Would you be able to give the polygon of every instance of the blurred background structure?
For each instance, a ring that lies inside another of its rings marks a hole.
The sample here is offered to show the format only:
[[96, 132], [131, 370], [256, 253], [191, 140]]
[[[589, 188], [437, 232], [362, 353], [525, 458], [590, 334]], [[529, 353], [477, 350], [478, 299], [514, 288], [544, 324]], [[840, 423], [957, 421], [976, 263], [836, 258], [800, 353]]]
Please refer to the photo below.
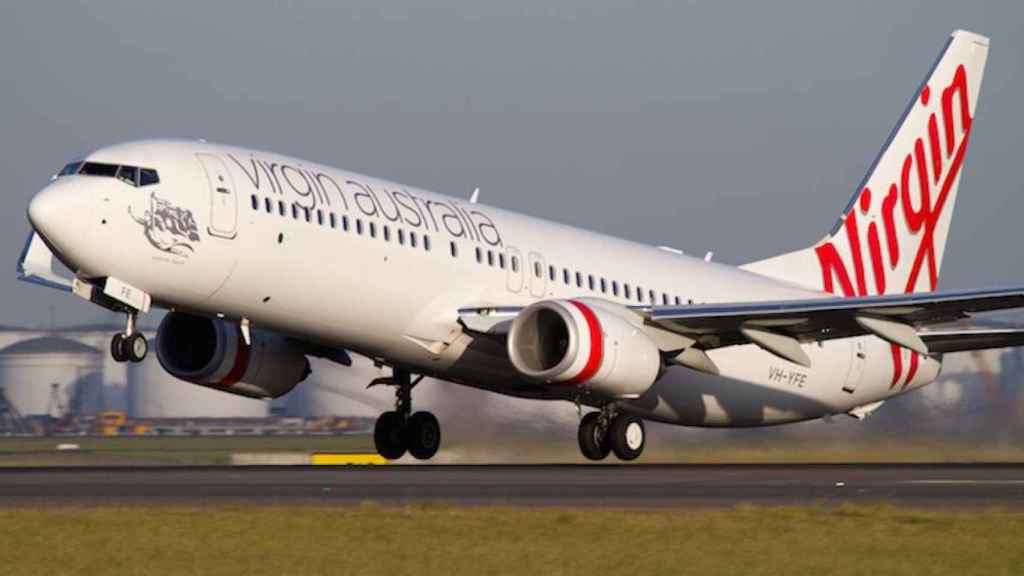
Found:
[[[314, 358], [312, 375], [286, 396], [272, 401], [253, 400], [198, 386], [171, 377], [162, 369], [153, 353], [142, 364], [115, 364], [107, 352], [109, 337], [119, 327], [113, 323], [54, 329], [0, 327], [0, 435], [227, 435], [368, 434], [377, 415], [393, 406], [392, 390], [382, 387], [367, 389], [368, 382], [387, 372], [358, 355], [350, 368]], [[709, 431], [653, 425], [659, 444], [665, 449], [724, 438], [745, 438], [757, 442], [806, 440], [836, 443], [855, 439], [1017, 444], [1024, 439], [1022, 379], [1024, 375], [1024, 350], [1011, 349], [947, 355], [940, 380], [918, 391], [891, 400], [862, 423], [841, 415], [832, 419], [769, 429]], [[496, 456], [515, 451], [525, 443], [541, 448], [574, 448], [577, 413], [574, 405], [507, 398], [429, 379], [415, 390], [416, 405], [436, 412], [446, 425], [446, 447]], [[144, 331], [152, 341], [154, 330]]]

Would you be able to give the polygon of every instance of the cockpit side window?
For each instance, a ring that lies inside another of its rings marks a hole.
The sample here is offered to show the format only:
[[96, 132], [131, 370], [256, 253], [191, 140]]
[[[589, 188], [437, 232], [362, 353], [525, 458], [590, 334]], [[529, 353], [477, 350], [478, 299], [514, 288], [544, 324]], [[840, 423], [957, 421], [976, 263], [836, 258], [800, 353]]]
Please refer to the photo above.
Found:
[[159, 178], [156, 170], [143, 168], [140, 171], [140, 175], [139, 186], [145, 186], [159, 183]]
[[120, 166], [120, 167], [117, 173], [117, 178], [132, 186], [138, 186], [139, 169], [131, 166]]
[[77, 173], [83, 164], [80, 160], [76, 162], [71, 162], [64, 166], [62, 170], [58, 173], [58, 177], [73, 175]]

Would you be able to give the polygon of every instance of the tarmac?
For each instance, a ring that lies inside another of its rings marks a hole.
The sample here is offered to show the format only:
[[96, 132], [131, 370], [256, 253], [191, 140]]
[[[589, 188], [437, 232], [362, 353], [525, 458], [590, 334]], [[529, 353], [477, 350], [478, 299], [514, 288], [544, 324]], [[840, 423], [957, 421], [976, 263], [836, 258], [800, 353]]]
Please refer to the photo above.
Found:
[[883, 503], [919, 507], [1024, 507], [1024, 464], [730, 465], [631, 465], [509, 465], [487, 466], [430, 465], [251, 467], [184, 467], [22, 468], [0, 469], [0, 506], [73, 505], [151, 505], [174, 504], [201, 506], [218, 504], [343, 506], [371, 502], [387, 505], [438, 503], [461, 505], [660, 507], [729, 507], [742, 504], [765, 505], [838, 505], [844, 503]]

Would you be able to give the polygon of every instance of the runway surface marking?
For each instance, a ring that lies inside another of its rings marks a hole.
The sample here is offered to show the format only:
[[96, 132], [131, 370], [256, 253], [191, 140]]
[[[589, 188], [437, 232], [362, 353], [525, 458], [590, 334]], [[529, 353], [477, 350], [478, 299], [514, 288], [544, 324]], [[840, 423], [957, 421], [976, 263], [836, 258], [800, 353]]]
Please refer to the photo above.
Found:
[[0, 469], [0, 505], [190, 504], [272, 504], [348, 505], [371, 501], [386, 504], [437, 503], [481, 505], [606, 506], [682, 506], [727, 507], [742, 504], [767, 505], [829, 505], [882, 502], [915, 506], [1024, 507], [1024, 465], [699, 465], [411, 466], [285, 467], [53, 468]]

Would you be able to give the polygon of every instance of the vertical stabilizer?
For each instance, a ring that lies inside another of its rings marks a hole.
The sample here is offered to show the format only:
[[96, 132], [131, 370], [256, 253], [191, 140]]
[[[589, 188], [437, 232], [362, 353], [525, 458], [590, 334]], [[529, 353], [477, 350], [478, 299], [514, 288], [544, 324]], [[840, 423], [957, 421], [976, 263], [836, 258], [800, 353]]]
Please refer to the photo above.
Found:
[[969, 32], [956, 30], [921, 85], [830, 234], [812, 247], [743, 266], [750, 271], [844, 296], [932, 291], [936, 288], [989, 47], [988, 38]]

